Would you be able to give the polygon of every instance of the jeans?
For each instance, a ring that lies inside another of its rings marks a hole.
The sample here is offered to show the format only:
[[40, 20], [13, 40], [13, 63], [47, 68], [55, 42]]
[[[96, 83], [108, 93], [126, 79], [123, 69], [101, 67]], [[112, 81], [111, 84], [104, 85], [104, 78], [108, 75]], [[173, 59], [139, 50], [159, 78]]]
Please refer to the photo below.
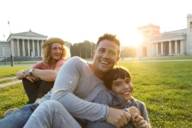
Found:
[[39, 105], [38, 107], [33, 113], [30, 117], [26, 124], [25, 124], [24, 128], [81, 128], [81, 126], [79, 124], [71, 115], [65, 108], [62, 104], [57, 101], [51, 100], [47, 100]]
[[29, 100], [28, 103], [30, 103], [30, 104], [35, 102], [37, 98], [41, 98], [43, 96], [49, 91], [52, 89], [54, 82], [49, 82], [41, 80], [35, 81], [34, 83], [24, 78], [25, 79], [22, 79], [24, 89], [27, 95]]
[[22, 108], [16, 111], [9, 114], [2, 119], [0, 119], [0, 128], [22, 128], [25, 124], [26, 123], [30, 116], [36, 108], [37, 108], [38, 104], [29, 104], [27, 105], [26, 105]]

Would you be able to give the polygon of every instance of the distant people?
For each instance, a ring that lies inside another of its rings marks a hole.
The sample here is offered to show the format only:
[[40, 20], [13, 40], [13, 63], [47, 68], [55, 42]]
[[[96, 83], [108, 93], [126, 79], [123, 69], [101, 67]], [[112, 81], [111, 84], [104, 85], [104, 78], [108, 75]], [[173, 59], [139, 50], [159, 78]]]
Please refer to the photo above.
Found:
[[[104, 80], [105, 86], [109, 89], [107, 90], [103, 90], [99, 92], [93, 101], [94, 102], [108, 105], [115, 108], [124, 109], [130, 113], [130, 118], [128, 124], [121, 128], [150, 128], [150, 125], [147, 111], [144, 103], [136, 99], [132, 96], [133, 88], [133, 86], [131, 80], [131, 76], [127, 69], [126, 69], [122, 67], [118, 67], [109, 71], [104, 78]], [[100, 121], [90, 122], [90, 120], [87, 124], [86, 128], [114, 128], [116, 127], [104, 121]]]
[[31, 103], [35, 102], [36, 99], [41, 97], [49, 91], [53, 86], [57, 73], [62, 65], [64, 64], [65, 60], [68, 56], [69, 55], [68, 50], [64, 45], [64, 41], [62, 39], [58, 38], [51, 38], [46, 41], [45, 42], [42, 47], [43, 49], [43, 60], [40, 62], [32, 66], [32, 68], [24, 71], [20, 71], [16, 73], [16, 75], [18, 79], [22, 79], [23, 85], [24, 88], [29, 100], [28, 103]]

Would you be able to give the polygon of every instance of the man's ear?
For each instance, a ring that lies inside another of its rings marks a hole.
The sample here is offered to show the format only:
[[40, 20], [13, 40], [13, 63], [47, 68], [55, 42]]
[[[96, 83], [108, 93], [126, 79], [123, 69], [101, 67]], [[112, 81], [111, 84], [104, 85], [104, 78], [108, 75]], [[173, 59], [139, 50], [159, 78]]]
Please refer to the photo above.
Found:
[[118, 56], [116, 60], [115, 65], [117, 65], [120, 59], [120, 56]]

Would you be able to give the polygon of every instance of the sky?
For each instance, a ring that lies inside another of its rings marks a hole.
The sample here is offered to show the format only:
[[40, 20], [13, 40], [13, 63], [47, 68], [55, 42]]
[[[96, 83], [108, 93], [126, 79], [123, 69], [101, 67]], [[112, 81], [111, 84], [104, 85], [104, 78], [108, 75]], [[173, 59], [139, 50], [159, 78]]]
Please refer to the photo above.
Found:
[[[49, 37], [59, 37], [66, 41], [73, 43], [81, 42], [85, 40], [96, 42], [98, 37], [105, 33], [111, 33], [116, 35], [120, 40], [124, 46], [136, 46], [142, 39], [138, 33], [137, 28], [148, 24], [160, 25], [160, 31], [162, 32], [186, 28], [187, 23], [186, 18], [188, 14], [192, 14], [192, 0], [0, 0], [0, 40], [6, 40], [10, 33], [16, 33], [28, 31], [31, 29], [33, 31], [45, 35]], [[8, 22], [10, 23], [8, 26]]]

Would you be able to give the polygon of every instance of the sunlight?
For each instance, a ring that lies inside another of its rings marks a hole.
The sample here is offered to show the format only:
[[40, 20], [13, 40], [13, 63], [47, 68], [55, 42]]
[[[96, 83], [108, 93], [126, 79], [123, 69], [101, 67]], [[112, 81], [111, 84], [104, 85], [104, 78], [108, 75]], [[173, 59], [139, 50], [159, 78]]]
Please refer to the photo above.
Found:
[[122, 42], [122, 46], [126, 46], [136, 48], [140, 46], [142, 44], [143, 40], [143, 35], [137, 31], [133, 31], [135, 32], [130, 33], [125, 36], [120, 36], [121, 42]]

